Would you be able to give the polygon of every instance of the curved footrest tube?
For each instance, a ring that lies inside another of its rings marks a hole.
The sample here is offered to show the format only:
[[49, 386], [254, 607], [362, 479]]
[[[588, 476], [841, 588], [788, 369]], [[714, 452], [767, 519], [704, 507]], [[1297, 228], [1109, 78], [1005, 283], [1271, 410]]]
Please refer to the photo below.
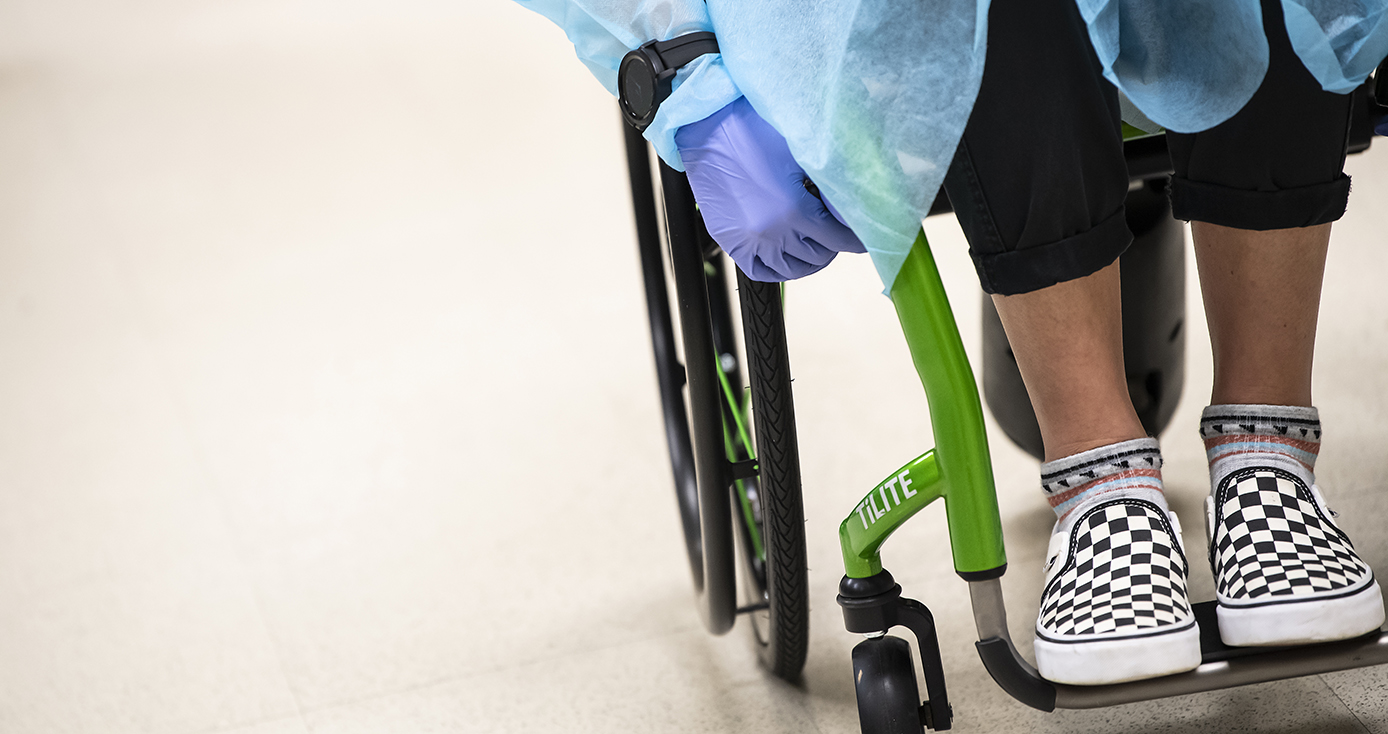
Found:
[[1056, 708], [1056, 685], [1041, 678], [1034, 668], [1023, 660], [1010, 640], [996, 637], [974, 643], [985, 667], [996, 683], [1006, 692], [1014, 698], [1030, 707], [1049, 712]]

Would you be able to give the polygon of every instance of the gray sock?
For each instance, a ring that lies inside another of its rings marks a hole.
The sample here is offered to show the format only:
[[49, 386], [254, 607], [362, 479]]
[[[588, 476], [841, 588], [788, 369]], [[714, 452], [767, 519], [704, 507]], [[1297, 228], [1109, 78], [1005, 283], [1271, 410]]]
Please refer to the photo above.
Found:
[[1041, 468], [1042, 491], [1055, 511], [1062, 528], [1079, 515], [1074, 511], [1090, 505], [1095, 501], [1130, 497], [1151, 501], [1164, 511], [1168, 509], [1162, 489], [1161, 469], [1162, 461], [1157, 440], [1149, 437], [1121, 442], [1093, 449], [1043, 464]]
[[1312, 407], [1247, 404], [1207, 406], [1202, 415], [1200, 434], [1204, 441], [1210, 468], [1211, 486], [1215, 487], [1232, 472], [1246, 468], [1279, 468], [1299, 476], [1308, 486], [1314, 483], [1314, 469], [1322, 433], [1317, 409]]

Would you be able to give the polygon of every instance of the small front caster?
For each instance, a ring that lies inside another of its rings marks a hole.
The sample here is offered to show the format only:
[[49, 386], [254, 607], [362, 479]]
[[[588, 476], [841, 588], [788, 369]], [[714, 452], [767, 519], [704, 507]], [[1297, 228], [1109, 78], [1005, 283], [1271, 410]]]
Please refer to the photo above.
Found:
[[[861, 725], [863, 734], [921, 734], [923, 727], [938, 731], [949, 730], [952, 725], [952, 710], [948, 702], [938, 640], [931, 613], [918, 601], [901, 597], [901, 588], [886, 570], [873, 576], [855, 579], [845, 576], [841, 582], [838, 601], [844, 612], [845, 624], [849, 632], [867, 635], [868, 639], [853, 649], [855, 685]], [[929, 700], [921, 704], [909, 644], [904, 640], [884, 634], [897, 625], [908, 627], [916, 638]]]
[[852, 656], [856, 695], [862, 734], [922, 734], [923, 726], [919, 693], [909, 643], [898, 637], [884, 636], [863, 641], [853, 649]]

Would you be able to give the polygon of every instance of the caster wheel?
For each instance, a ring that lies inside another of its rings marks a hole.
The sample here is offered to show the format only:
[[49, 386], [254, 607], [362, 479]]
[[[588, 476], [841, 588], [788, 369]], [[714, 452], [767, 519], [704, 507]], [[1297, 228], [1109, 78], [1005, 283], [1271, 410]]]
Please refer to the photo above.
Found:
[[901, 638], [885, 636], [880, 638], [866, 640], [855, 647], [852, 654], [856, 694], [861, 730], [865, 734], [920, 734], [924, 731], [921, 716], [921, 703], [909, 644]]

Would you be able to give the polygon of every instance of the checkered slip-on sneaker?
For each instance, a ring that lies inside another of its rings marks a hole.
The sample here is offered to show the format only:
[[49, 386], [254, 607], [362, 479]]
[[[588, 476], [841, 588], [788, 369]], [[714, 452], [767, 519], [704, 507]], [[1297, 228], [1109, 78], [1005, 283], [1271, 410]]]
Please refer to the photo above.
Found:
[[1382, 626], [1385, 616], [1382, 595], [1371, 569], [1356, 553], [1347, 536], [1337, 528], [1318, 487], [1283, 469], [1265, 467], [1236, 470], [1222, 480], [1206, 503], [1207, 534], [1210, 539], [1210, 560], [1216, 581], [1217, 617], [1222, 641], [1229, 646], [1288, 645], [1345, 639], [1365, 634]]
[[1084, 510], [1067, 532], [1053, 532], [1048, 558], [1046, 582], [1036, 625], [1035, 652], [1040, 675], [1054, 682], [1081, 685], [1101, 685], [1148, 678], [1192, 670], [1201, 663], [1199, 632], [1186, 591], [1188, 566], [1180, 539], [1180, 526], [1175, 517], [1149, 501], [1126, 498], [1103, 502]]

